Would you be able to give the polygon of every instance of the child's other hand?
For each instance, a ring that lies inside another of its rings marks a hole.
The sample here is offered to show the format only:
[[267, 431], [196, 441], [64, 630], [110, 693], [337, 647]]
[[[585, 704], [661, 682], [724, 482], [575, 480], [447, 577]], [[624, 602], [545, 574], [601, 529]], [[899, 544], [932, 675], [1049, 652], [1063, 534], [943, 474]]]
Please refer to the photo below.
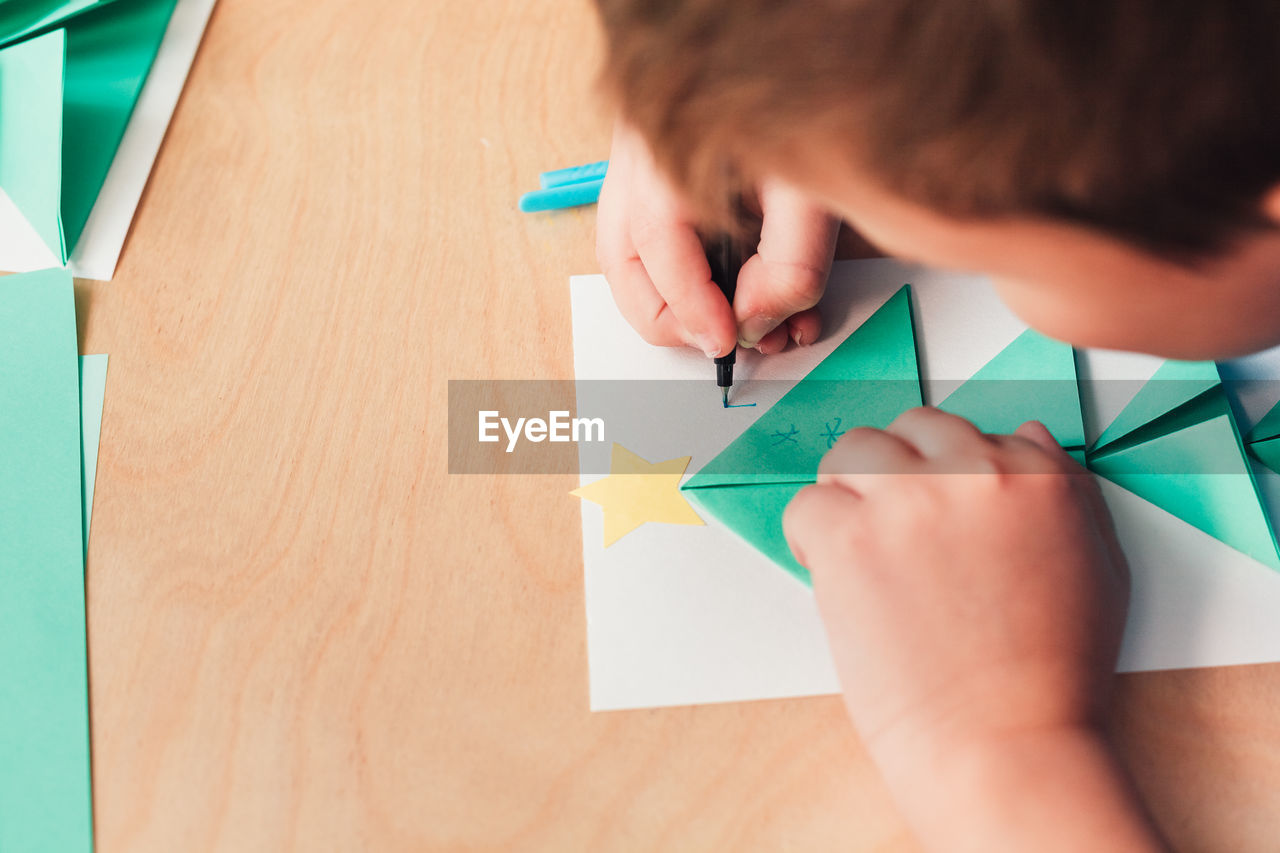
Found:
[[[783, 526], [797, 559], [809, 569], [850, 715], [906, 814], [930, 849], [965, 850], [1154, 849], [1158, 846], [1100, 730], [1127, 606], [1128, 571], [1097, 485], [1038, 422], [1025, 424], [1012, 436], [987, 436], [961, 418], [928, 407], [905, 412], [886, 431], [860, 429], [847, 432], [821, 463], [818, 484], [802, 489], [787, 509]], [[1072, 829], [1055, 829], [1067, 811]]]
[[820, 319], [814, 307], [824, 291], [833, 256], [838, 222], [785, 185], [772, 182], [761, 187], [759, 200], [763, 218], [759, 249], [743, 266], [731, 307], [713, 282], [698, 235], [677, 194], [659, 172], [642, 137], [620, 122], [614, 133], [609, 167], [598, 205], [597, 256], [621, 313], [648, 343], [663, 346], [691, 345], [711, 356], [726, 355], [737, 342], [769, 355], [785, 349], [789, 338], [800, 344], [812, 343], [820, 334]]

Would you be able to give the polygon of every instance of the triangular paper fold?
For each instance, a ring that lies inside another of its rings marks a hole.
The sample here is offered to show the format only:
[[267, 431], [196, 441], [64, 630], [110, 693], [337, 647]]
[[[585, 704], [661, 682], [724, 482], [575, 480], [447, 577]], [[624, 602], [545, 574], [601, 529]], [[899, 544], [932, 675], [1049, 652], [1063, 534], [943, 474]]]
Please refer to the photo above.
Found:
[[60, 217], [63, 79], [66, 43], [65, 31], [58, 30], [0, 50], [0, 188], [32, 227], [60, 264], [67, 260]]
[[1280, 472], [1280, 404], [1279, 403], [1263, 416], [1250, 432], [1247, 438], [1248, 449], [1256, 458], [1273, 471]]
[[1219, 374], [1214, 362], [1189, 362], [1169, 360], [1162, 364], [1115, 419], [1102, 433], [1094, 444], [1093, 452], [1103, 451], [1109, 445], [1135, 432], [1220, 384]]
[[970, 419], [982, 432], [990, 434], [1012, 434], [1024, 421], [1037, 420], [1043, 423], [1058, 442], [1069, 451], [1083, 451], [1085, 440], [1073, 350], [1069, 345], [1048, 338], [1028, 329], [942, 401], [937, 408]]
[[857, 426], [885, 427], [904, 409], [920, 405], [919, 379], [911, 320], [909, 286], [904, 286], [793, 388], [686, 483], [685, 488], [754, 483], [813, 482], [820, 459], [844, 431]]
[[904, 286], [770, 409], [681, 487], [692, 501], [788, 571], [807, 583], [808, 573], [793, 559], [782, 535], [781, 518], [787, 503], [803, 485], [814, 482], [820, 459], [844, 431], [857, 426], [887, 427], [903, 410], [922, 405], [908, 286]]
[[1212, 363], [1169, 362], [1161, 367], [1105, 432], [1087, 458], [1090, 469], [1271, 568], [1280, 569], [1274, 531], [1259, 494], [1229, 402]]

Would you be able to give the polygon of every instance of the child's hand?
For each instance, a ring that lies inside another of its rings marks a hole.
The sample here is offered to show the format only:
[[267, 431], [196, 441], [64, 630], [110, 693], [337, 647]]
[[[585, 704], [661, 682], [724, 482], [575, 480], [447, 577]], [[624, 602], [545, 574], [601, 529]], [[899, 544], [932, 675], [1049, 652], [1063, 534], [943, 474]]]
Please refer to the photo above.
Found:
[[656, 167], [646, 145], [636, 132], [619, 122], [614, 135], [609, 167], [598, 205], [597, 256], [623, 317], [650, 343], [663, 346], [691, 345], [710, 356], [725, 355], [738, 342], [768, 355], [783, 350], [789, 338], [803, 345], [818, 339], [821, 321], [814, 307], [823, 293], [832, 260], [839, 222], [803, 199], [797, 192], [781, 184], [767, 184], [759, 190], [763, 222], [758, 250], [743, 266], [731, 307], [713, 282], [699, 238], [678, 197]]
[[809, 569], [850, 715], [907, 816], [928, 846], [951, 850], [1149, 849], [1153, 838], [1100, 732], [1127, 605], [1127, 568], [1097, 486], [1038, 423], [1027, 423], [1013, 436], [985, 436], [966, 420], [927, 407], [906, 412], [886, 430], [853, 429], [824, 457], [817, 484], [801, 490], [786, 512], [784, 528], [797, 559]]

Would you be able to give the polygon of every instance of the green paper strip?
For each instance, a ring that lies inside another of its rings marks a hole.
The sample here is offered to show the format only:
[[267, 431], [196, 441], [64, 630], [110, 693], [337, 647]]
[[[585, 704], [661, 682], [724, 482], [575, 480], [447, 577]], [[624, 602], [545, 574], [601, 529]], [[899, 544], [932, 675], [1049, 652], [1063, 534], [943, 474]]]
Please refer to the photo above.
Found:
[[81, 413], [73, 280], [65, 270], [50, 270], [0, 278], [0, 851], [84, 851], [92, 848], [83, 538]]
[[66, 42], [65, 32], [58, 30], [0, 50], [0, 188], [11, 200], [61, 264], [67, 259], [60, 215], [62, 166], [61, 161], [63, 114], [63, 71]]

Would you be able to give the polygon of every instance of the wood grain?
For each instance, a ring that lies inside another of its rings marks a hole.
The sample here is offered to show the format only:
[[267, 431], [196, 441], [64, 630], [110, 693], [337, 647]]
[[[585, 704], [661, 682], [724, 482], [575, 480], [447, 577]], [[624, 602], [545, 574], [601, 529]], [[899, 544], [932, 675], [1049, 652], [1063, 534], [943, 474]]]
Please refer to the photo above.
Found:
[[[517, 213], [514, 202], [543, 169], [604, 157], [609, 123], [592, 90], [600, 51], [592, 10], [581, 0], [426, 2], [419, 0], [220, 0], [113, 282], [78, 285], [84, 350], [111, 354], [88, 578], [97, 842], [101, 851], [304, 850], [912, 850], [912, 844], [833, 698], [590, 715], [587, 706], [578, 504], [565, 477], [450, 477], [446, 472], [446, 381], [451, 378], [569, 378], [572, 373], [567, 275], [595, 270], [591, 209], [534, 217]], [[1280, 802], [1280, 666], [1134, 676], [1122, 680], [1118, 735], [1162, 823], [1185, 850], [1274, 850]]]

